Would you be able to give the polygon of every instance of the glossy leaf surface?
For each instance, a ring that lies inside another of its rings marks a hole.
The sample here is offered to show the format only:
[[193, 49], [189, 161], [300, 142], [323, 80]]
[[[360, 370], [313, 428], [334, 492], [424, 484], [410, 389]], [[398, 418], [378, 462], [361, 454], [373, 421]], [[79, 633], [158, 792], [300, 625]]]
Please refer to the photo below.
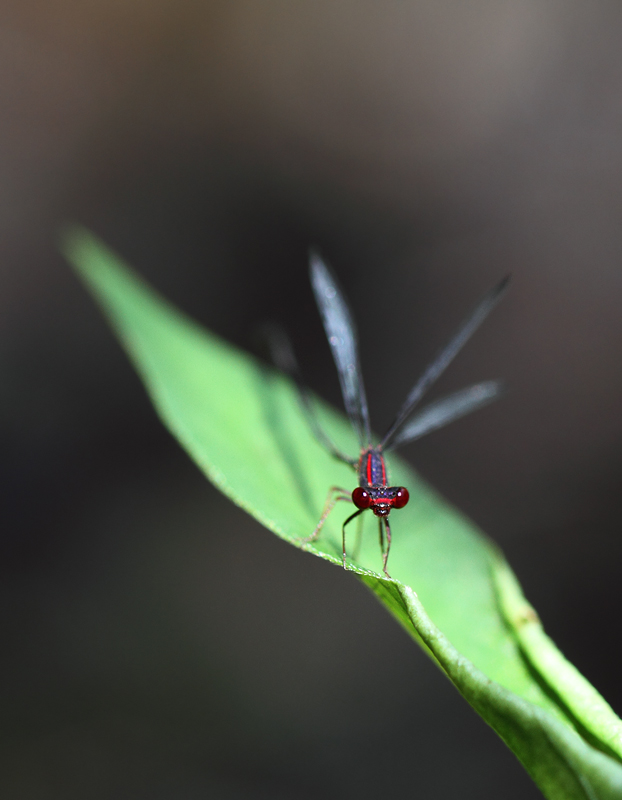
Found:
[[[392, 580], [383, 579], [374, 517], [367, 521], [359, 558], [349, 565], [426, 650], [474, 708], [510, 746], [548, 798], [559, 800], [622, 799], [622, 723], [592, 686], [567, 662], [547, 637], [501, 554], [489, 540], [427, 485], [399, 458], [389, 455], [392, 483], [409, 487], [410, 505], [392, 515], [394, 537], [389, 564]], [[330, 457], [312, 437], [290, 381], [197, 325], [165, 301], [89, 233], [74, 228], [64, 238], [65, 253], [104, 310], [144, 382], [161, 419], [211, 481], [232, 500], [282, 538], [336, 564], [341, 564], [340, 524], [353, 507], [342, 503], [334, 510], [316, 543], [302, 545], [299, 540], [314, 530], [330, 485], [356, 486], [353, 470]], [[318, 401], [319, 416], [339, 448], [355, 455], [359, 445], [345, 417]]]

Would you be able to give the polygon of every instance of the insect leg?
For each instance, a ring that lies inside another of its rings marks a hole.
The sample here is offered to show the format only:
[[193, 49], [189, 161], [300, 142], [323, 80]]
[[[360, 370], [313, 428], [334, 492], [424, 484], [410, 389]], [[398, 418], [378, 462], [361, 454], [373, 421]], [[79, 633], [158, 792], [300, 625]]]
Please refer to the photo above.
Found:
[[383, 522], [386, 530], [386, 551], [383, 551], [383, 571], [386, 577], [389, 578], [391, 577], [387, 570], [387, 564], [391, 543], [391, 532], [389, 522], [387, 517], [385, 517], [380, 520], [381, 526], [381, 532], [382, 530], [382, 524]]
[[351, 501], [352, 498], [351, 493], [340, 487], [334, 486], [330, 488], [321, 517], [313, 532], [307, 537], [297, 539], [301, 542], [310, 542], [315, 540], [319, 534], [328, 516], [338, 501]]
[[361, 516], [358, 520], [356, 536], [355, 545], [352, 556], [353, 560], [357, 561], [358, 559], [362, 542], [363, 522], [363, 517]]
[[384, 560], [384, 553], [385, 549], [384, 542], [384, 535], [382, 518], [378, 518], [379, 532], [379, 542], [382, 556]]
[[343, 524], [342, 529], [342, 542], [343, 564], [343, 568], [347, 570], [346, 563], [346, 539], [345, 528], [350, 522], [361, 514], [367, 509], [359, 509], [348, 517]]

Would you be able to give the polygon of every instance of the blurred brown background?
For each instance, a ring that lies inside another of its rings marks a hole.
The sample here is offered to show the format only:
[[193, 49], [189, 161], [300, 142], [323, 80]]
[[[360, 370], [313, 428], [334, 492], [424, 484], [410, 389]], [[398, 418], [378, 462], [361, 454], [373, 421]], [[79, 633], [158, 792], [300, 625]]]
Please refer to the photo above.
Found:
[[506, 272], [514, 273], [512, 292], [442, 380], [441, 390], [488, 377], [506, 377], [511, 391], [501, 403], [411, 446], [405, 454], [430, 481], [502, 545], [554, 640], [620, 712], [622, 708], [618, 663], [622, 494], [622, 12], [615, 2], [474, 0], [259, 2], [7, 0], [0, 10], [0, 335], [2, 678], [1, 796], [8, 800], [399, 797], [535, 798], [540, 795], [509, 752], [353, 577], [279, 542], [213, 491], [158, 423], [138, 381], [101, 317], [55, 249], [58, 226], [70, 218], [90, 226], [178, 304], [230, 340], [250, 349], [257, 324], [277, 318], [290, 330], [311, 386], [339, 404], [338, 384], [309, 289], [305, 264], [308, 245], [318, 244], [339, 274], [359, 320], [367, 385], [375, 428], [385, 428], [414, 378], [470, 306]]

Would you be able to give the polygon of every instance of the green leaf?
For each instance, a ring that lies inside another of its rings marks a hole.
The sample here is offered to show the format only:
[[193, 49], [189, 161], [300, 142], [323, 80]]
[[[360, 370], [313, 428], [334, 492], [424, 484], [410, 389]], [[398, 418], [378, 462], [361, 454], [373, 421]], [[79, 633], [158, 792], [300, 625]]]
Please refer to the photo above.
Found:
[[[389, 463], [393, 483], [409, 487], [410, 505], [395, 514], [390, 564], [391, 581], [383, 577], [375, 521], [371, 514], [363, 533], [359, 556], [348, 564], [440, 666], [464, 697], [515, 753], [546, 796], [558, 800], [622, 799], [622, 723], [595, 689], [567, 662], [544, 633], [536, 615], [522, 595], [518, 583], [497, 548], [461, 514], [447, 504], [401, 460], [391, 456]], [[289, 380], [201, 328], [161, 298], [87, 231], [72, 228], [64, 237], [64, 251], [102, 307], [144, 381], [160, 417], [207, 476], [225, 494], [279, 536], [300, 547], [341, 566], [341, 524], [347, 511], [338, 506], [331, 514], [319, 538], [311, 544], [300, 541], [315, 528], [330, 485], [353, 488], [353, 471], [332, 459], [312, 437]], [[340, 449], [356, 454], [358, 447], [345, 417], [317, 400], [318, 414]]]

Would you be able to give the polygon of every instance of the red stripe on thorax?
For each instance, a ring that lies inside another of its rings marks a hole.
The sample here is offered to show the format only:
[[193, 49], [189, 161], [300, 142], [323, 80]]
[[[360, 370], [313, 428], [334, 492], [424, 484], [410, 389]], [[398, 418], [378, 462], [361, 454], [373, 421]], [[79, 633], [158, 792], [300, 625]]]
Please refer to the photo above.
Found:
[[367, 481], [368, 485], [372, 485], [372, 475], [371, 466], [372, 460], [371, 453], [367, 453]]

